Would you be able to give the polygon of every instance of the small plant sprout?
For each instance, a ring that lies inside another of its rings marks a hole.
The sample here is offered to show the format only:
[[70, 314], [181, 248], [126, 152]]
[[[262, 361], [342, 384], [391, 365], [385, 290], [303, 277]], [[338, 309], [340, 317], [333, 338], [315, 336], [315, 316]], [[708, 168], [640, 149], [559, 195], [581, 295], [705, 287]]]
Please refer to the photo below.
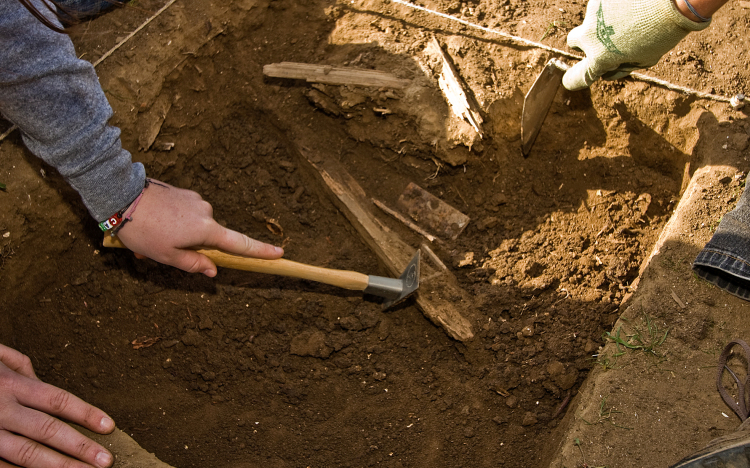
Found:
[[619, 327], [615, 333], [606, 332], [603, 337], [610, 340], [615, 343], [619, 352], [621, 346], [627, 349], [636, 350], [640, 350], [658, 357], [662, 356], [656, 349], [665, 342], [669, 332], [669, 328], [662, 333], [655, 321], [645, 313], [643, 315], [643, 325], [645, 325], [645, 329], [634, 326], [634, 332], [623, 336], [622, 327]]
[[559, 28], [565, 27], [565, 22], [563, 21], [552, 21], [547, 27], [544, 33], [540, 39], [539, 40], [539, 41], [543, 41], [548, 35], [554, 34], [557, 30]]
[[606, 405], [607, 399], [606, 396], [602, 398], [598, 409], [597, 416], [597, 420], [593, 422], [590, 422], [585, 419], [581, 418], [583, 422], [589, 425], [593, 425], [600, 424], [606, 422], [610, 423], [613, 426], [623, 429], [631, 430], [632, 428], [616, 424], [614, 421], [613, 416], [622, 412], [617, 411]]

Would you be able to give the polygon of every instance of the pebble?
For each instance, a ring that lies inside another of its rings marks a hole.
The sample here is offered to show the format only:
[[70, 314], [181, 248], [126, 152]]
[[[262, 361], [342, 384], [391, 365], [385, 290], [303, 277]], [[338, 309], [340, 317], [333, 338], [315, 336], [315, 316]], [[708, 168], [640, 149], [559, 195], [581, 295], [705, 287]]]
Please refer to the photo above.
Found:
[[197, 331], [190, 329], [188, 329], [185, 334], [181, 337], [181, 341], [187, 346], [197, 346], [202, 343], [203, 339]]
[[537, 417], [532, 413], [530, 412], [526, 412], [523, 418], [522, 422], [522, 426], [530, 426], [536, 424], [538, 421]]

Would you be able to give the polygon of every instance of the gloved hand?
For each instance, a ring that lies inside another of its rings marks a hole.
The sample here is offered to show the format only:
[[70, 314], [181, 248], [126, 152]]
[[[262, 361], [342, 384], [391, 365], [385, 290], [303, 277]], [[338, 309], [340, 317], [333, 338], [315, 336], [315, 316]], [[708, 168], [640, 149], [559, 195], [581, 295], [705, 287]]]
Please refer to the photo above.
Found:
[[652, 66], [690, 32], [705, 29], [711, 22], [694, 22], [683, 15], [676, 7], [673, 0], [589, 0], [583, 24], [570, 31], [567, 38], [568, 46], [584, 51], [586, 58], [569, 69], [563, 77], [563, 85], [569, 90], [579, 90], [589, 86], [600, 77], [610, 80], [621, 78], [635, 70]]

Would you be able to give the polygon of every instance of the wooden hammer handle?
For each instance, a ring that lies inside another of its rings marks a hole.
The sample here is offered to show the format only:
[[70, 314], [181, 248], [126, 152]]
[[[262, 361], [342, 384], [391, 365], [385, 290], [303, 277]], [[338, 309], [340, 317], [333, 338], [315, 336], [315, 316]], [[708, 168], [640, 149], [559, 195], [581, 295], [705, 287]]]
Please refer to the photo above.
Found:
[[[234, 269], [254, 272], [279, 275], [309, 280], [340, 287], [345, 289], [363, 291], [367, 288], [369, 281], [368, 275], [356, 272], [323, 268], [284, 259], [278, 259], [270, 260], [245, 257], [229, 254], [218, 250], [198, 249], [196, 251], [212, 260], [217, 266]], [[104, 247], [121, 248], [127, 248], [117, 237], [105, 235], [103, 243]]]

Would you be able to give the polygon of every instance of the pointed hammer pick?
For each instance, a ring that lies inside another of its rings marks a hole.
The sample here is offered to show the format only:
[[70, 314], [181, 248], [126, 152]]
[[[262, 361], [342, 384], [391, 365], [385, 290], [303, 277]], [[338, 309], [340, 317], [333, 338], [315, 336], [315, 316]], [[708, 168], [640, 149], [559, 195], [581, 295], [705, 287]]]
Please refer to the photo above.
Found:
[[[233, 255], [218, 250], [198, 249], [196, 251], [212, 260], [217, 266], [239, 270], [278, 275], [310, 280], [351, 290], [357, 290], [369, 294], [384, 298], [383, 310], [390, 308], [404, 300], [418, 289], [420, 276], [420, 249], [416, 252], [403, 272], [398, 279], [364, 274], [352, 271], [330, 269], [296, 262], [284, 259], [267, 260]], [[117, 237], [105, 236], [103, 243], [104, 247], [127, 248]]]

